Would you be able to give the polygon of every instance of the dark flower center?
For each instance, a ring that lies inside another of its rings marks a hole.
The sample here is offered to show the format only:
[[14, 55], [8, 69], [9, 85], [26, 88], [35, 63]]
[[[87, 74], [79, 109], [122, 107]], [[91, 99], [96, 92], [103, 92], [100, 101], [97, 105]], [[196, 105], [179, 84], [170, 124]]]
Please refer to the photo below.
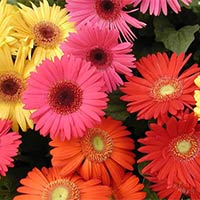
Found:
[[100, 48], [95, 48], [91, 50], [90, 50], [87, 55], [87, 58], [86, 59], [92, 63], [92, 65], [96, 66], [98, 70], [99, 69], [104, 69], [110, 65], [112, 61], [112, 58], [110, 54], [109, 54], [104, 50]]
[[114, 3], [113, 5], [112, 1], [108, 0], [106, 0], [102, 1], [102, 3], [100, 5], [103, 11], [104, 10], [106, 12], [113, 12], [114, 8]]
[[113, 20], [117, 19], [120, 14], [121, 9], [120, 5], [120, 1], [118, 0], [96, 0], [95, 4], [95, 8], [97, 13], [99, 17], [105, 20], [113, 21]]
[[24, 90], [24, 85], [22, 81], [16, 74], [10, 73], [6, 73], [1, 75], [0, 76], [0, 98], [5, 101], [7, 102], [10, 101], [17, 101], [21, 99], [21, 95], [23, 90]]
[[57, 83], [50, 89], [48, 98], [49, 102], [49, 104], [54, 111], [60, 114], [69, 114], [74, 112], [78, 110], [82, 103], [82, 90], [76, 85], [70, 82], [66, 81], [62, 81]]
[[4, 94], [12, 96], [16, 94], [20, 87], [19, 84], [16, 83], [13, 79], [9, 78], [9, 79], [2, 81], [1, 86], [1, 90]]
[[52, 48], [59, 44], [60, 40], [61, 31], [60, 30], [56, 25], [50, 22], [41, 22], [37, 24], [33, 27], [33, 33], [35, 37], [35, 44], [36, 42], [37, 46], [40, 46], [44, 48]]

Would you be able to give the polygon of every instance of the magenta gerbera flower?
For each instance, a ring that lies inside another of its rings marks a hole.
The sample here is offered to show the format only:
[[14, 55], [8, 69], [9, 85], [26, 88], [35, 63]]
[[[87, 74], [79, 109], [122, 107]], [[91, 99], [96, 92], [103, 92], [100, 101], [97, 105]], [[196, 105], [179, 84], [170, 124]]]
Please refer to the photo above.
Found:
[[130, 76], [132, 75], [131, 70], [134, 66], [133, 61], [135, 61], [133, 54], [129, 54], [132, 50], [132, 44], [128, 42], [124, 42], [119, 44], [118, 41], [119, 33], [115, 30], [111, 30], [104, 28], [86, 26], [76, 33], [70, 34], [67, 41], [61, 47], [65, 54], [72, 54], [77, 57], [82, 58], [91, 63], [103, 77], [107, 91], [111, 92], [113, 90], [117, 89], [117, 86], [124, 84], [122, 80], [118, 73], [123, 74]]
[[13, 161], [13, 157], [17, 155], [19, 144], [20, 146], [21, 142], [19, 139], [22, 137], [16, 132], [9, 132], [10, 129], [12, 125], [11, 121], [5, 120], [0, 120], [0, 174], [1, 176], [5, 176], [7, 171], [8, 171], [8, 167], [12, 167], [14, 166]]
[[[133, 5], [136, 6], [139, 4], [140, 4], [140, 11], [145, 14], [149, 7], [149, 12], [151, 16], [152, 14], [156, 16], [160, 15], [161, 11], [162, 11], [164, 15], [167, 15], [168, 11], [167, 10], [167, 4], [169, 5], [172, 10], [176, 13], [180, 12], [181, 11], [181, 7], [178, 0], [133, 0]], [[186, 5], [189, 5], [192, 1], [193, 0], [182, 0], [180, 1]]]
[[57, 57], [54, 62], [46, 60], [38, 67], [36, 72], [32, 72], [29, 79], [27, 88], [23, 95], [23, 101], [25, 105], [25, 109], [31, 109], [35, 110], [31, 116], [31, 117], [36, 125], [35, 129], [40, 131], [40, 135], [46, 136], [49, 132], [51, 138], [60, 137], [63, 141], [65, 138], [70, 139], [72, 135], [75, 137], [83, 136], [87, 128], [92, 128], [96, 123], [101, 121], [101, 117], [105, 114], [102, 110], [107, 107], [107, 96], [103, 90], [102, 90], [104, 83], [101, 76], [97, 73], [95, 69], [91, 67], [90, 63], [72, 56], [63, 56], [60, 61]]
[[146, 24], [127, 14], [130, 13], [134, 12], [138, 9], [134, 9], [130, 11], [127, 11], [124, 9], [126, 5], [132, 4], [135, 1], [131, 0], [83, 0], [79, 1], [75, 0], [66, 0], [66, 7], [69, 12], [69, 16], [71, 17], [71, 21], [77, 22], [76, 23], [77, 27], [80, 27], [84, 25], [89, 23], [93, 25], [96, 24], [102, 28], [103, 27], [108, 27], [111, 29], [115, 29], [119, 31], [126, 40], [132, 40], [136, 37], [135, 36], [133, 32], [129, 26], [130, 25], [136, 28], [141, 28], [145, 26]]

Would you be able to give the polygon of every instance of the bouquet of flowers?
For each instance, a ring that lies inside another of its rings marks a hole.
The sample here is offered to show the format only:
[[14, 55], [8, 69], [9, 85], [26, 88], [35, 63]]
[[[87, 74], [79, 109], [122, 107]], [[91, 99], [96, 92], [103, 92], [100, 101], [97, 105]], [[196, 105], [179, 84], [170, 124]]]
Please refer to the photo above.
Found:
[[200, 61], [200, 2], [195, 0], [51, 0], [0, 0], [0, 153], [0, 199], [5, 200], [110, 200], [152, 200], [167, 199], [172, 200], [200, 200], [200, 126], [198, 122], [200, 118], [200, 69], [198, 65]]

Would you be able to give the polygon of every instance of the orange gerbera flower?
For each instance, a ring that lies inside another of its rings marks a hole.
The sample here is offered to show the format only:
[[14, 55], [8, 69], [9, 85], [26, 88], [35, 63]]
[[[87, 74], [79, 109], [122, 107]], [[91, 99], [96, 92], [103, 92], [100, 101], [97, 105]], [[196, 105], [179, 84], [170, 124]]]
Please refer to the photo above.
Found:
[[110, 117], [107, 118], [103, 118], [101, 124], [100, 124], [93, 128], [89, 129], [87, 133], [81, 138], [75, 138], [68, 141], [63, 142], [58, 139], [54, 139], [54, 140], [50, 142], [50, 146], [56, 147], [49, 152], [53, 155], [52, 161], [52, 165], [58, 167], [62, 167], [61, 173], [65, 175], [74, 172], [76, 169], [80, 175], [85, 179], [88, 180], [91, 178], [97, 178], [101, 179], [103, 183], [109, 185], [110, 183], [110, 176], [116, 181], [120, 181], [124, 173], [124, 169], [133, 170], [132, 166], [135, 162], [134, 157], [134, 153], [130, 150], [134, 150], [134, 143], [132, 139], [126, 136], [132, 134], [127, 130], [125, 126], [122, 126], [122, 122], [115, 120]]
[[142, 192], [142, 190], [144, 187], [144, 185], [140, 183], [139, 182], [139, 178], [134, 175], [130, 174], [132, 173], [126, 173], [123, 178], [118, 182], [117, 183], [113, 182], [111, 185], [112, 191], [112, 195], [110, 199], [121, 200], [142, 200], [145, 198], [146, 194], [145, 192]]
[[20, 193], [24, 193], [19, 195], [15, 196], [13, 200], [28, 200], [26, 199], [33, 200], [73, 200], [80, 200], [98, 199], [95, 197], [100, 197], [99, 199], [103, 200], [107, 200], [111, 194], [111, 190], [108, 186], [104, 186], [99, 184], [101, 182], [97, 179], [92, 179], [88, 181], [85, 181], [80, 177], [76, 175], [65, 176], [61, 176], [58, 168], [50, 168], [48, 169], [44, 167], [40, 170], [36, 168], [29, 172], [26, 178], [21, 179], [20, 183], [24, 186], [21, 186], [16, 190]]

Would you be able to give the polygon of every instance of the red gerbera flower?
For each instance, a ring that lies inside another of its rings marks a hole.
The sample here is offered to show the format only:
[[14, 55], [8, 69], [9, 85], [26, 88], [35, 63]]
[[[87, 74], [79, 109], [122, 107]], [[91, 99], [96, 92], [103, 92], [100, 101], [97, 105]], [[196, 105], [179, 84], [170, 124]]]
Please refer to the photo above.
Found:
[[110, 30], [106, 28], [101, 29], [97, 27], [84, 26], [83, 28], [76, 33], [69, 35], [67, 42], [62, 45], [62, 49], [65, 54], [71, 54], [77, 57], [85, 59], [87, 61], [91, 62], [92, 66], [96, 68], [98, 73], [103, 77], [107, 91], [111, 92], [112, 90], [116, 90], [118, 86], [123, 84], [122, 80], [118, 73], [124, 74], [130, 76], [132, 75], [131, 68], [135, 67], [133, 63], [136, 60], [132, 54], [128, 54], [132, 51], [132, 44], [128, 42], [124, 42], [119, 44], [118, 41], [119, 33], [115, 30]]
[[162, 199], [174, 200], [178, 200], [181, 199], [182, 195], [189, 197], [192, 200], [199, 200], [200, 198], [200, 192], [199, 187], [200, 189], [200, 183], [195, 180], [194, 180], [197, 187], [194, 187], [189, 184], [184, 184], [179, 181], [177, 181], [170, 187], [166, 187], [167, 183], [167, 181], [165, 180], [159, 180], [156, 178], [149, 177], [148, 180], [152, 181], [154, 184], [149, 187], [154, 191], [157, 192], [158, 197]]
[[16, 132], [8, 132], [11, 128], [12, 124], [11, 121], [5, 120], [0, 120], [0, 174], [1, 176], [5, 176], [7, 171], [8, 171], [8, 167], [12, 167], [14, 166], [12, 157], [16, 156], [18, 152], [18, 148], [22, 141], [18, 140], [22, 137]]
[[84, 135], [87, 128], [91, 128], [101, 121], [101, 117], [105, 114], [103, 110], [107, 107], [107, 96], [102, 89], [104, 84], [102, 77], [98, 74], [94, 68], [91, 68], [90, 63], [72, 56], [63, 56], [60, 60], [56, 58], [54, 62], [46, 60], [38, 67], [36, 72], [32, 72], [28, 81], [28, 85], [26, 90], [23, 94], [23, 100], [26, 109], [33, 109], [34, 111], [31, 117], [36, 125], [35, 129], [40, 131], [41, 135], [45, 136], [50, 133], [51, 138], [56, 137], [60, 137], [62, 140], [71, 138], [71, 136], [78, 137]]
[[40, 170], [36, 168], [29, 172], [26, 178], [21, 179], [20, 183], [23, 185], [18, 188], [17, 191], [22, 194], [16, 196], [13, 200], [57, 200], [83, 200], [96, 199], [96, 197], [100, 196], [102, 200], [107, 200], [112, 192], [108, 186], [100, 185], [100, 181], [96, 179], [92, 179], [88, 181], [85, 181], [80, 177], [76, 175], [65, 176], [61, 176], [59, 169], [55, 168], [50, 168], [48, 169], [44, 167]]
[[75, 0], [66, 0], [66, 7], [69, 12], [69, 16], [71, 16], [71, 21], [76, 22], [77, 26], [77, 27], [81, 27], [86, 24], [97, 25], [101, 28], [106, 27], [118, 30], [123, 36], [126, 40], [132, 40], [136, 37], [135, 36], [128, 24], [136, 28], [141, 28], [145, 26], [145, 23], [142, 22], [133, 17], [129, 16], [128, 13], [135, 12], [137, 9], [130, 11], [125, 11], [124, 8], [125, 6], [130, 4], [133, 3], [133, 0], [83, 0], [79, 1]]
[[196, 187], [194, 179], [200, 180], [200, 126], [197, 122], [197, 117], [193, 114], [185, 114], [182, 119], [178, 121], [173, 117], [169, 119], [166, 123], [164, 127], [157, 124], [151, 123], [150, 126], [151, 130], [146, 132], [146, 138], [139, 139], [139, 142], [145, 146], [140, 147], [138, 150], [143, 153], [148, 153], [137, 161], [139, 162], [150, 161], [143, 169], [142, 172], [144, 174], [152, 174], [157, 173], [158, 180], [162, 180], [167, 179], [167, 183], [166, 187], [172, 187], [174, 183], [177, 179], [181, 181], [182, 184], [186, 185], [190, 185]]
[[142, 200], [145, 198], [146, 194], [146, 193], [141, 190], [144, 188], [144, 185], [140, 183], [139, 182], [139, 178], [134, 175], [130, 174], [132, 173], [126, 173], [121, 180], [116, 183], [117, 182], [112, 182], [111, 185], [112, 191], [112, 195], [110, 199], [123, 200]]
[[127, 77], [128, 80], [121, 89], [126, 95], [122, 96], [121, 99], [128, 102], [128, 111], [132, 113], [134, 112], [138, 112], [137, 118], [140, 119], [163, 118], [168, 115], [168, 112], [176, 116], [182, 111], [183, 111], [185, 106], [192, 109], [191, 105], [195, 105], [195, 101], [193, 95], [194, 91], [197, 87], [194, 83], [194, 79], [199, 75], [200, 69], [196, 64], [193, 65], [186, 70], [182, 72], [183, 67], [191, 56], [191, 54], [184, 58], [185, 54], [176, 55], [176, 53], [171, 54], [173, 55], [169, 59], [166, 53], [156, 53], [158, 54], [149, 55], [140, 59], [140, 61], [136, 63], [136, 67], [143, 77], [143, 78], [135, 76]]
[[135, 155], [131, 150], [135, 149], [134, 148], [134, 143], [132, 139], [126, 136], [132, 134], [128, 131], [127, 131], [125, 126], [123, 126], [121, 121], [114, 120], [110, 117], [109, 117], [102, 120], [101, 124], [98, 125], [94, 128], [88, 130], [86, 134], [81, 138], [74, 139], [67, 141], [61, 142], [60, 140], [56, 139], [50, 142], [50, 146], [56, 147], [49, 152], [53, 155], [52, 161], [52, 165], [57, 167], [61, 167], [61, 174], [69, 174], [77, 170], [82, 177], [87, 180], [91, 178], [96, 178], [101, 179], [103, 183], [109, 185], [110, 183], [110, 176], [116, 181], [120, 181], [124, 173], [124, 169], [133, 170], [134, 159]]

